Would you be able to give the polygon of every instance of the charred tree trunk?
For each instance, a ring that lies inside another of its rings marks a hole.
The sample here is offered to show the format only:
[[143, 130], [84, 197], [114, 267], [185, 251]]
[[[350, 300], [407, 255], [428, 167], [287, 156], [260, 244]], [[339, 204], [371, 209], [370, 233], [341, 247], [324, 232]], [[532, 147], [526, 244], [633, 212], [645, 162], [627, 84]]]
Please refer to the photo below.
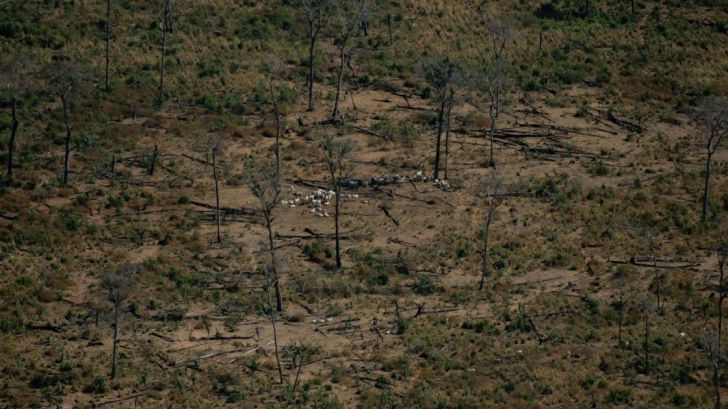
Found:
[[118, 323], [119, 325], [118, 316], [119, 304], [115, 302], [114, 307], [114, 326], [113, 337], [112, 356], [111, 379], [116, 379], [117, 369], [116, 359], [117, 355], [118, 333]]
[[70, 153], [70, 145], [71, 141], [72, 131], [70, 124], [69, 114], [69, 109], [67, 97], [64, 94], [61, 98], [63, 107], [65, 127], [66, 127], [65, 148], [64, 162], [63, 177], [63, 185], [67, 184], [68, 180], [69, 171]]
[[13, 176], [13, 158], [17, 133], [19, 122], [17, 118], [17, 100], [15, 96], [12, 96], [11, 101], [11, 111], [12, 119], [11, 132], [11, 136], [8, 145], [7, 170], [7, 176], [8, 180], [12, 180]]
[[619, 316], [618, 339], [618, 347], [622, 347], [622, 332], [624, 321], [624, 301], [623, 294], [620, 290], [619, 306], [618, 304], [619, 310]]
[[148, 170], [148, 174], [149, 176], [153, 176], [155, 171], [155, 165], [157, 160], [158, 154], [158, 144], [155, 144], [151, 160], [150, 166]]
[[393, 37], [392, 22], [392, 18], [391, 14], [388, 14], [387, 19], [388, 32], [389, 40], [389, 45], [392, 46], [393, 44]]

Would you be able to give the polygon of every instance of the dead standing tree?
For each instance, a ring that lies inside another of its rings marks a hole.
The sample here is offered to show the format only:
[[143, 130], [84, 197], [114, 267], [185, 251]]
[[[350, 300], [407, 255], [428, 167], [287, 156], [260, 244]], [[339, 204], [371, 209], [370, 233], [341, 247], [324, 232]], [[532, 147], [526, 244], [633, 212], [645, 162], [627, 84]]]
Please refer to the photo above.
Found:
[[[282, 313], [283, 309], [279, 272], [281, 264], [276, 255], [273, 230], [274, 212], [279, 202], [281, 191], [280, 179], [273, 166], [266, 164], [256, 164], [249, 162], [246, 166], [244, 178], [247, 185], [259, 203], [259, 209], [263, 216], [268, 235], [268, 249], [270, 256], [270, 263], [265, 270], [266, 278], [265, 290], [267, 297], [274, 340], [275, 353], [280, 384], [284, 382], [283, 372], [279, 352], [275, 315], [277, 311]], [[270, 292], [271, 285], [275, 289], [276, 305], [274, 310]]]
[[255, 164], [251, 162], [247, 164], [244, 176], [245, 183], [259, 202], [259, 209], [260, 213], [263, 217], [268, 236], [268, 243], [271, 260], [272, 283], [275, 289], [276, 303], [276, 310], [282, 313], [283, 307], [282, 296], [280, 286], [279, 274], [274, 242], [273, 225], [275, 217], [274, 212], [279, 203], [281, 192], [280, 178], [275, 171], [275, 167], [268, 164]]
[[504, 53], [508, 44], [512, 42], [516, 36], [515, 21], [509, 18], [500, 16], [491, 11], [484, 19], [484, 24], [491, 41], [492, 51], [492, 55], [490, 60], [486, 65], [484, 71], [485, 89], [490, 99], [489, 110], [489, 114], [491, 122], [490, 131], [490, 144], [488, 165], [494, 168], [495, 164], [493, 153], [494, 137], [497, 125], [497, 121], [500, 115], [504, 94], [508, 91], [511, 81], [510, 71], [508, 65], [504, 60]]
[[315, 75], [315, 50], [319, 35], [324, 27], [329, 15], [331, 4], [330, 0], [301, 0], [296, 4], [307, 23], [307, 34], [309, 46], [308, 49], [308, 75], [307, 80], [308, 106], [307, 111], [314, 112], [313, 91], [313, 87]]
[[[324, 137], [322, 144], [323, 153], [330, 179], [330, 184], [335, 196], [335, 210], [334, 214], [336, 267], [340, 269], [342, 267], [340, 243], [340, 230], [339, 226], [341, 203], [341, 181], [351, 172], [351, 165], [349, 162], [349, 158], [356, 148], [354, 141], [348, 138], [342, 136], [338, 136], [331, 132]], [[344, 127], [341, 128], [342, 133], [346, 133]]]
[[339, 108], [344, 72], [347, 66], [349, 66], [352, 50], [349, 43], [352, 38], [358, 31], [361, 27], [361, 22], [369, 7], [369, 0], [340, 0], [335, 3], [337, 27], [336, 25], [337, 34], [335, 40], [339, 53], [340, 63], [337, 76], [337, 88], [332, 115], [332, 119], [337, 119], [340, 113]]
[[722, 349], [723, 340], [722, 337], [723, 333], [724, 307], [725, 300], [728, 296], [728, 277], [726, 277], [726, 268], [728, 268], [728, 243], [724, 243], [717, 249], [718, 267], [718, 282], [709, 286], [710, 290], [717, 295], [716, 304], [718, 315], [716, 322], [716, 327], [713, 332], [704, 327], [705, 339], [705, 347], [706, 351], [712, 371], [712, 381], [715, 397], [715, 409], [721, 409], [720, 379], [721, 363], [724, 359]]
[[11, 120], [10, 137], [8, 141], [7, 164], [6, 179], [13, 180], [13, 162], [17, 138], [17, 134], [20, 123], [18, 112], [18, 100], [24, 96], [30, 89], [30, 83], [28, 80], [30, 74], [27, 60], [19, 58], [13, 58], [3, 61], [0, 65], [0, 83], [2, 83], [2, 91], [9, 100], [10, 104]]
[[114, 322], [111, 371], [111, 378], [114, 379], [117, 373], [117, 350], [119, 322], [119, 311], [121, 306], [131, 293], [133, 288], [133, 280], [134, 268], [130, 266], [124, 266], [113, 272], [108, 272], [104, 274], [101, 280], [101, 287], [106, 291], [107, 299], [112, 303], [114, 310]]
[[709, 185], [710, 181], [712, 160], [713, 156], [719, 148], [721, 144], [728, 136], [728, 97], [709, 96], [700, 100], [693, 116], [699, 127], [703, 129], [705, 133], [706, 158], [701, 221], [707, 222], [709, 199]]
[[511, 187], [504, 185], [502, 180], [497, 174], [497, 172], [493, 172], [491, 178], [477, 187], [476, 195], [484, 200], [485, 208], [485, 212], [481, 232], [483, 240], [482, 259], [482, 272], [479, 286], [479, 290], [484, 289], [485, 279], [489, 274], [489, 261], [488, 257], [489, 245], [489, 238], [491, 226], [496, 211], [504, 202]]
[[437, 121], [436, 141], [433, 177], [439, 180], [439, 175], [441, 156], [441, 149], [442, 135], [445, 125], [445, 121], [446, 107], [452, 85], [453, 80], [458, 72], [460, 71], [459, 64], [446, 55], [441, 55], [427, 58], [421, 61], [418, 65], [417, 69], [420, 75], [428, 84], [434, 92], [437, 99], [438, 110]]
[[173, 29], [173, 25], [172, 25], [175, 2], [175, 0], [163, 0], [163, 7], [160, 13], [160, 28], [162, 31], [162, 40], [161, 55], [159, 69], [159, 84], [158, 89], [157, 104], [162, 105], [164, 98], [164, 89], [165, 65], [167, 49], [168, 35], [172, 33]]
[[68, 183], [69, 168], [71, 151], [72, 128], [70, 118], [72, 105], [75, 98], [80, 92], [86, 76], [86, 69], [83, 67], [64, 62], [55, 62], [46, 67], [46, 71], [50, 84], [51, 92], [61, 100], [66, 133], [64, 141], [64, 161], [62, 181], [64, 185]]
[[275, 118], [276, 125], [275, 146], [276, 172], [280, 177], [281, 169], [280, 139], [283, 131], [281, 101], [282, 103], [281, 88], [281, 83], [283, 74], [285, 70], [285, 65], [282, 60], [276, 57], [268, 57], [264, 64], [264, 70], [267, 75], [267, 85], [271, 104]]

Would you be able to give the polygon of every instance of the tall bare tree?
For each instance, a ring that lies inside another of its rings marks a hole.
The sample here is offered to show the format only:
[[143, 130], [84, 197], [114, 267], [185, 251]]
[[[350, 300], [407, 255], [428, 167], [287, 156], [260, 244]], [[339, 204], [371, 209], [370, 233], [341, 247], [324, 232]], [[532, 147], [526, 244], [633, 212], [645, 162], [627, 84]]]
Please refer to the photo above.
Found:
[[484, 218], [482, 226], [481, 233], [483, 239], [481, 279], [479, 286], [479, 290], [484, 289], [485, 279], [489, 274], [489, 260], [488, 256], [489, 248], [489, 238], [491, 227], [496, 211], [504, 202], [510, 189], [509, 186], [504, 185], [503, 181], [499, 176], [495, 170], [490, 178], [478, 186], [476, 191], [476, 195], [484, 200]]
[[446, 108], [453, 84], [453, 81], [460, 69], [458, 63], [446, 55], [439, 55], [426, 58], [420, 61], [417, 67], [420, 75], [429, 85], [434, 92], [437, 99], [438, 112], [437, 119], [435, 158], [433, 177], [438, 180], [441, 160], [441, 152], [442, 134], [446, 124]]
[[264, 64], [264, 69], [267, 75], [268, 89], [272, 108], [276, 124], [275, 147], [276, 172], [280, 177], [281, 167], [280, 140], [282, 134], [282, 127], [281, 86], [282, 77], [285, 70], [285, 65], [282, 60], [276, 57], [268, 57]]
[[711, 174], [712, 159], [714, 155], [728, 135], [728, 97], [722, 96], [710, 96], [702, 99], [698, 102], [697, 107], [693, 114], [693, 116], [698, 125], [705, 133], [706, 160], [705, 165], [704, 186], [701, 221], [705, 222], [708, 216], [709, 194], [709, 186]]
[[163, 0], [163, 6], [160, 15], [160, 28], [162, 31], [162, 42], [161, 55], [159, 69], [159, 81], [157, 102], [160, 106], [163, 103], [164, 97], [165, 64], [167, 49], [168, 35], [172, 33], [173, 29], [173, 23], [175, 0]]
[[111, 378], [114, 379], [117, 374], [117, 350], [119, 322], [119, 311], [122, 304], [130, 295], [133, 289], [134, 282], [133, 275], [135, 270], [133, 266], [126, 265], [119, 268], [115, 271], [105, 273], [102, 277], [101, 282], [101, 287], [106, 291], [107, 299], [112, 303], [114, 310], [114, 322], [111, 373]]
[[712, 371], [712, 380], [715, 397], [715, 409], [721, 409], [720, 375], [722, 367], [721, 363], [724, 359], [724, 355], [722, 350], [723, 338], [724, 305], [725, 301], [728, 296], [728, 277], [726, 277], [726, 270], [728, 267], [728, 243], [722, 243], [717, 250], [718, 266], [718, 282], [710, 286], [711, 291], [717, 294], [716, 304], [718, 315], [716, 322], [716, 327], [714, 331], [710, 331], [706, 328], [704, 329], [706, 350]]
[[[339, 224], [340, 220], [341, 198], [341, 183], [343, 179], [351, 170], [351, 165], [349, 162], [350, 155], [356, 150], [356, 145], [354, 141], [344, 136], [338, 136], [333, 132], [325, 134], [322, 144], [323, 153], [330, 179], [330, 184], [335, 196], [335, 211], [334, 213], [336, 268], [342, 268], [340, 238], [340, 229]], [[345, 133], [345, 127], [341, 127], [340, 130]]]
[[489, 166], [495, 166], [494, 155], [493, 157], [494, 136], [499, 116], [501, 111], [503, 94], [506, 92], [510, 83], [510, 73], [504, 58], [504, 54], [508, 45], [516, 38], [517, 33], [515, 20], [501, 15], [491, 10], [484, 17], [484, 25], [490, 40], [492, 51], [490, 60], [486, 65], [484, 71], [485, 88], [490, 99], [489, 110], [489, 114], [491, 122], [490, 133]]
[[5, 97], [9, 99], [11, 114], [11, 122], [10, 137], [8, 141], [7, 164], [6, 176], [8, 180], [13, 180], [13, 162], [17, 138], [17, 134], [20, 123], [19, 118], [18, 100], [24, 96], [31, 88], [31, 83], [28, 79], [32, 77], [29, 71], [29, 63], [26, 59], [13, 57], [0, 62], [0, 82], [2, 85], [2, 91]]
[[69, 168], [71, 151], [72, 129], [70, 118], [72, 105], [75, 99], [81, 91], [87, 76], [87, 70], [83, 67], [64, 62], [55, 62], [46, 67], [46, 70], [52, 93], [61, 100], [66, 133], [64, 144], [64, 163], [62, 180], [64, 184], [68, 184]]
[[246, 164], [246, 168], [244, 178], [245, 183], [257, 199], [260, 213], [263, 217], [268, 236], [268, 243], [270, 255], [270, 267], [272, 275], [272, 284], [275, 288], [276, 304], [276, 311], [283, 312], [283, 306], [278, 267], [279, 263], [276, 254], [274, 242], [273, 225], [275, 217], [275, 211], [279, 203], [281, 192], [281, 185], [279, 176], [275, 171], [275, 167], [267, 163], [257, 164], [250, 162]]
[[309, 46], [308, 49], [308, 75], [307, 80], [308, 102], [308, 106], [307, 110], [310, 112], [314, 111], [313, 90], [315, 74], [315, 51], [319, 35], [324, 27], [328, 18], [331, 5], [331, 0], [299, 0], [297, 4], [298, 8], [306, 21], [307, 27], [307, 34]]
[[370, 6], [370, 0], [341, 0], [334, 2], [336, 11], [336, 27], [337, 33], [335, 41], [338, 48], [340, 62], [337, 79], [337, 89], [331, 118], [336, 119], [339, 115], [339, 105], [345, 68], [349, 66], [351, 55], [353, 51], [349, 43], [361, 27], [361, 22], [363, 17], [367, 12]]

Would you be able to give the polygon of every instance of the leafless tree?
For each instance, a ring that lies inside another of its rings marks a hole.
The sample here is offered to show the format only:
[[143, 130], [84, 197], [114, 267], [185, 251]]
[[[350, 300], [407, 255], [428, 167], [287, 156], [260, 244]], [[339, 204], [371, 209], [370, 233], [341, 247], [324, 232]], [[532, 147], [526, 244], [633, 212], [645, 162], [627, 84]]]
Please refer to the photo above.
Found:
[[83, 67], [64, 62], [55, 62], [46, 67], [46, 72], [49, 79], [50, 86], [52, 93], [61, 100], [66, 133], [64, 144], [65, 148], [63, 175], [63, 183], [67, 184], [69, 175], [70, 151], [72, 134], [72, 130], [70, 118], [72, 105], [75, 97], [79, 94], [86, 78], [87, 74], [87, 70]]
[[133, 266], [125, 265], [115, 271], [106, 273], [102, 276], [101, 283], [101, 287], [106, 291], [107, 299], [113, 304], [114, 312], [114, 323], [112, 355], [111, 372], [111, 378], [114, 379], [117, 373], [117, 350], [119, 322], [119, 310], [124, 301], [129, 297], [133, 289], [134, 281], [133, 277], [135, 270]]
[[283, 312], [283, 306], [278, 267], [274, 243], [273, 224], [275, 217], [274, 213], [278, 205], [281, 192], [280, 178], [275, 171], [275, 167], [266, 163], [260, 164], [256, 164], [249, 162], [246, 166], [244, 177], [244, 181], [253, 194], [258, 199], [259, 205], [259, 210], [264, 219], [265, 226], [268, 234], [268, 243], [271, 261], [270, 267], [272, 275], [272, 284], [275, 288], [276, 304], [276, 311]]
[[155, 171], [156, 164], [159, 153], [159, 147], [158, 143], [155, 142], [151, 157], [150, 158], [149, 169], [148, 167], [147, 173], [149, 176], [153, 176]]
[[285, 70], [285, 64], [278, 57], [268, 57], [264, 64], [264, 68], [267, 75], [268, 89], [274, 116], [275, 116], [276, 126], [275, 146], [276, 172], [280, 177], [281, 167], [280, 140], [282, 133], [282, 121], [281, 98], [281, 86], [282, 76]]
[[[354, 141], [344, 136], [338, 136], [333, 132], [325, 134], [322, 144], [323, 153], [330, 179], [330, 184], [335, 196], [335, 210], [334, 214], [335, 234], [335, 242], [336, 264], [337, 268], [342, 268], [340, 242], [340, 231], [339, 224], [340, 220], [341, 198], [341, 182], [345, 176], [351, 171], [351, 165], [349, 162], [350, 155], [355, 151], [356, 145]], [[345, 133], [345, 127], [341, 127], [342, 133]]]
[[693, 116], [698, 125], [705, 133], [706, 159], [704, 181], [704, 189], [701, 221], [706, 222], [708, 215], [709, 193], [709, 185], [711, 174], [712, 159], [714, 155], [728, 135], [728, 97], [722, 96], [709, 96], [701, 99], [698, 104]]
[[508, 65], [504, 59], [504, 54], [507, 47], [517, 37], [516, 23], [512, 18], [500, 15], [491, 9], [484, 17], [484, 25], [490, 39], [492, 50], [492, 55], [490, 60], [486, 65], [484, 71], [485, 88], [490, 99], [489, 110], [489, 115], [491, 120], [490, 135], [490, 149], [488, 162], [489, 166], [495, 166], [493, 154], [494, 136], [497, 121], [501, 112], [502, 100], [503, 94], [507, 91], [510, 84], [510, 73]]
[[462, 71], [458, 70], [453, 79], [446, 99], [445, 108], [445, 122], [444, 165], [444, 179], [448, 179], [449, 158], [450, 150], [450, 140], [453, 117], [453, 110], [468, 99], [468, 94], [470, 90], [472, 78]]
[[165, 64], [167, 49], [168, 34], [172, 33], [173, 28], [172, 24], [174, 15], [175, 0], [163, 0], [163, 7], [160, 13], [160, 27], [163, 36], [162, 41], [161, 55], [159, 69], [159, 82], [157, 102], [160, 106], [162, 104], [164, 97], [164, 86]]
[[308, 75], [307, 79], [308, 99], [308, 112], [314, 111], [313, 92], [313, 86], [315, 74], [315, 50], [319, 35], [324, 27], [328, 18], [331, 5], [331, 0], [299, 0], [297, 4], [298, 8], [305, 19], [307, 24], [307, 33], [309, 45], [308, 54]]
[[489, 262], [488, 258], [490, 229], [496, 210], [504, 203], [511, 186], [505, 186], [502, 179], [498, 175], [495, 170], [490, 178], [477, 187], [476, 195], [484, 200], [484, 209], [485, 213], [481, 231], [483, 239], [482, 260], [482, 270], [479, 290], [484, 289], [485, 279], [489, 274]]
[[718, 282], [709, 286], [710, 290], [717, 295], [716, 304], [718, 315], [716, 323], [716, 328], [713, 332], [704, 327], [705, 339], [705, 347], [712, 371], [712, 380], [715, 396], [715, 409], [721, 409], [720, 379], [721, 363], [724, 358], [722, 350], [723, 338], [724, 305], [725, 300], [728, 296], [728, 277], [726, 277], [726, 268], [728, 268], [728, 243], [724, 243], [717, 248], [718, 268]]
[[106, 0], [106, 13], [105, 36], [105, 79], [104, 83], [107, 90], [109, 89], [109, 76], [110, 54], [110, 42], [111, 26], [112, 4], [112, 0]]
[[11, 113], [11, 129], [10, 138], [8, 142], [7, 163], [7, 169], [6, 176], [8, 180], [13, 180], [13, 161], [17, 137], [17, 132], [20, 124], [18, 111], [18, 100], [24, 96], [31, 88], [29, 79], [31, 75], [28, 60], [18, 57], [0, 61], [0, 82], [2, 85], [2, 91], [9, 100]]
[[275, 286], [277, 290], [277, 266], [275, 264], [271, 264], [266, 272], [266, 282], [265, 287], [272, 328], [274, 343], [274, 347], [279, 378], [279, 383], [284, 384], [284, 376], [280, 357], [276, 323], [275, 311], [273, 308], [273, 302], [272, 302], [270, 289], [271, 285]]
[[215, 188], [216, 204], [216, 243], [222, 243], [221, 234], [221, 218], [220, 201], [219, 186], [217, 168], [217, 164], [216, 160], [218, 151], [221, 146], [221, 139], [214, 139], [211, 143], [210, 150], [212, 162], [213, 175]]
[[336, 13], [337, 31], [336, 42], [339, 52], [340, 63], [338, 72], [337, 83], [337, 89], [332, 114], [332, 118], [336, 119], [339, 115], [339, 104], [341, 93], [344, 72], [350, 61], [352, 50], [349, 43], [352, 38], [358, 31], [361, 26], [361, 22], [363, 17], [370, 7], [370, 0], [339, 0], [334, 2]]
[[446, 55], [439, 55], [426, 58], [420, 61], [417, 67], [420, 75], [429, 85], [434, 92], [437, 99], [438, 110], [436, 139], [435, 158], [433, 177], [439, 180], [439, 175], [441, 156], [441, 150], [442, 134], [445, 126], [446, 108], [449, 96], [450, 97], [454, 79], [460, 70], [458, 63]]

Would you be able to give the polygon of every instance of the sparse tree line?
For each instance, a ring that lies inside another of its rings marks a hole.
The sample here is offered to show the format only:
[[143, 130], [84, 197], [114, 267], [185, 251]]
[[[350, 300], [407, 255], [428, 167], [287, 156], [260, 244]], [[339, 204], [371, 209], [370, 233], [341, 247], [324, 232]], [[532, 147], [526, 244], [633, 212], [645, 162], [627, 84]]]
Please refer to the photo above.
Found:
[[[482, 222], [482, 264], [479, 287], [482, 291], [490, 273], [489, 238], [494, 217], [511, 190], [499, 176], [494, 155], [494, 138], [514, 81], [509, 61], [509, 48], [518, 37], [518, 23], [509, 17], [487, 12], [482, 22], [483, 34], [488, 40], [488, 49], [477, 66], [466, 68], [464, 63], [449, 55], [431, 55], [421, 59], [417, 66], [417, 74], [433, 90], [435, 118], [433, 179], [448, 178], [450, 135], [456, 107], [467, 103], [487, 113], [490, 123], [488, 131], [489, 153], [484, 165], [493, 168], [492, 177], [476, 189], [476, 195], [483, 200], [484, 218]], [[308, 111], [315, 111], [316, 51], [323, 32], [331, 33], [337, 50], [336, 90], [329, 122], [310, 131], [316, 134], [329, 185], [334, 194], [334, 217], [335, 257], [337, 270], [343, 268], [340, 233], [342, 181], [351, 174], [356, 144], [348, 137], [351, 129], [341, 109], [344, 76], [356, 51], [355, 37], [369, 35], [376, 10], [374, 2], [367, 0], [300, 0], [295, 4], [305, 25], [308, 53], [306, 89]], [[287, 272], [286, 262], [277, 254], [275, 243], [275, 223], [282, 192], [281, 140], [284, 134], [286, 109], [280, 95], [287, 67], [278, 57], [272, 57], [261, 63], [265, 75], [271, 113], [276, 123], [274, 157], [246, 163], [244, 182], [258, 202], [258, 211], [266, 230], [266, 252], [269, 257], [263, 268], [267, 301], [274, 336], [277, 367], [280, 383], [285, 381], [280, 359], [275, 316], [285, 310], [279, 277]], [[64, 125], [62, 183], [69, 184], [74, 130], [74, 108], [93, 81], [88, 67], [61, 61], [49, 64], [37, 73], [46, 79], [47, 89], [59, 103]], [[707, 97], [698, 101], [692, 118], [702, 131], [706, 156], [700, 219], [708, 221], [710, 182], [713, 158], [728, 136], [728, 100], [724, 97]], [[16, 176], [13, 162], [18, 143], [22, 140], [22, 99], [36, 90], [25, 78], [33, 72], [28, 62], [17, 58], [4, 65], [2, 69], [11, 122], [6, 163], [6, 179], [11, 182]], [[716, 408], [720, 408], [720, 375], [724, 358], [722, 350], [723, 306], [728, 290], [724, 274], [727, 250], [723, 246], [718, 251], [719, 281], [710, 287], [717, 295], [718, 320], [713, 329], [706, 329], [705, 342], [713, 374]], [[102, 276], [101, 285], [114, 309], [114, 327], [111, 378], [115, 377], [120, 307], [133, 291], [135, 270], [128, 266]], [[165, 98], [165, 64], [177, 6], [175, 0], [162, 0], [159, 16], [159, 28], [162, 34], [158, 72], [157, 104], [162, 108]], [[218, 167], [220, 156], [224, 154], [224, 142], [217, 138], [209, 144], [211, 172], [214, 181], [216, 204], [216, 243], [224, 242], [221, 232], [221, 210]], [[113, 1], [107, 0], [106, 11], [103, 88], [109, 89], [111, 58], [110, 48], [112, 27]], [[644, 369], [649, 372], [649, 350], [652, 304], [646, 301], [643, 306], [644, 334]], [[649, 248], [655, 262], [657, 311], [662, 303], [655, 248], [652, 242]], [[148, 175], [153, 176], [160, 147], [155, 144]], [[391, 18], [387, 18], [389, 38], [393, 41]], [[621, 339], [622, 313], [620, 309], [620, 345]], [[589, 4], [586, 0], [583, 7], [588, 14]], [[620, 308], [625, 307], [620, 293]], [[631, 2], [633, 13], [636, 2]]]

